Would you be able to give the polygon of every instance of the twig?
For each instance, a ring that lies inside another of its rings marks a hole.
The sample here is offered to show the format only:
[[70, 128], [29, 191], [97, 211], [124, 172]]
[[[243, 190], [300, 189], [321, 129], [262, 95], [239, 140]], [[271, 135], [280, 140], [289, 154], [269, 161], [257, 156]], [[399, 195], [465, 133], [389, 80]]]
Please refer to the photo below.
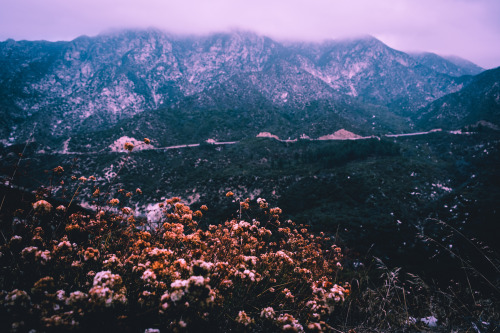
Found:
[[[18, 168], [23, 157], [28, 144], [29, 144], [36, 128], [37, 124], [36, 122], [34, 126], [34, 127], [30, 135], [30, 136], [26, 142], [26, 143], [21, 154], [20, 153], [19, 159], [15, 166], [15, 168], [12, 175], [9, 180], [9, 184], [11, 184], [13, 181]], [[1, 212], [6, 197], [6, 193], [5, 193], [0, 204], [0, 212]]]

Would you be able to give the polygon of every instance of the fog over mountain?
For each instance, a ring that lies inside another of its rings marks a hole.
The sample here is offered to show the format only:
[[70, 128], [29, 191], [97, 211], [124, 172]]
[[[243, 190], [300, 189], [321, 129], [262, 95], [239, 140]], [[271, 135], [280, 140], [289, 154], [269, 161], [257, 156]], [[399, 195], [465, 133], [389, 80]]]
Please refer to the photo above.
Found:
[[214, 0], [209, 2], [197, 0], [174, 1], [152, 0], [137, 1], [125, 0], [118, 2], [107, 0], [73, 0], [70, 5], [57, 0], [23, 0], [22, 2], [6, 1], [0, 5], [0, 42], [9, 38], [20, 40], [32, 40], [69, 41], [81, 35], [94, 35], [113, 29], [154, 27], [179, 34], [203, 34], [227, 31], [233, 28], [254, 31], [259, 34], [268, 36], [278, 41], [289, 40], [319, 41], [370, 34], [396, 49], [406, 51], [431, 52], [442, 55], [457, 55], [489, 69], [499, 66], [500, 47], [496, 41], [500, 40], [500, 28], [498, 24], [499, 2], [495, 0], [478, 0], [470, 1], [442, 0], [438, 2], [430, 0], [407, 1], [385, 0], [374, 1], [368, 0], [335, 1], [313, 0], [306, 2], [298, 0], [255, 0], [250, 2], [226, 0]]

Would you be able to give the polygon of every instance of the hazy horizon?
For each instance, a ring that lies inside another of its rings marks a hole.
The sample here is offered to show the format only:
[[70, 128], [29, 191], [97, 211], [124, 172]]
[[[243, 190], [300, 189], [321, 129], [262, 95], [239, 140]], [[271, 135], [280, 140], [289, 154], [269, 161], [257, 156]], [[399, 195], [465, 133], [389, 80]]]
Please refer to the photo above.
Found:
[[225, 32], [234, 29], [254, 32], [278, 40], [310, 41], [315, 42], [330, 39], [339, 39], [365, 35], [370, 35], [380, 40], [392, 48], [406, 52], [430, 52], [445, 56], [459, 56], [487, 69], [500, 66], [500, 0], [442, 0], [438, 2], [430, 0], [382, 0], [375, 2], [369, 0], [339, 1], [319, 0], [302, 1], [298, 0], [257, 0], [253, 1], [227, 0], [200, 1], [196, 0], [175, 1], [147, 0], [139, 2], [131, 0], [76, 0], [69, 2], [62, 0], [22, 0], [0, 4], [0, 39], [64, 41], [72, 40], [82, 35], [93, 36], [112, 30], [156, 28], [177, 35], [204, 35], [216, 32]]

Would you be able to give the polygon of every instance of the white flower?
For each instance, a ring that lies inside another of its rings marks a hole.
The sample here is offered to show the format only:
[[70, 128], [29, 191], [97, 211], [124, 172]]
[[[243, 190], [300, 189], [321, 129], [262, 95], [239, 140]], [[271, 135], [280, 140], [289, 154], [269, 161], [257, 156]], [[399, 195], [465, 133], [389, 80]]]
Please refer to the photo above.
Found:
[[262, 318], [268, 319], [272, 319], [274, 318], [276, 314], [273, 308], [271, 307], [267, 307], [263, 309], [262, 310], [260, 316]]
[[146, 333], [160, 333], [160, 330], [155, 328], [148, 328], [143, 332]]
[[143, 280], [148, 283], [151, 283], [155, 281], [157, 277], [153, 270], [149, 269], [145, 270], [141, 278]]

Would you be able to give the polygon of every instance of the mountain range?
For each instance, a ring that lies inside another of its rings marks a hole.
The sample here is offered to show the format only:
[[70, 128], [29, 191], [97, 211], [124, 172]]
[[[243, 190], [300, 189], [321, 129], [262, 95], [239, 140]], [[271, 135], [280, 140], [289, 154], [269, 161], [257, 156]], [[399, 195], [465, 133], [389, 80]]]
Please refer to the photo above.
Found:
[[[0, 136], [3, 143], [8, 145], [25, 141], [36, 126], [34, 137], [49, 149], [58, 149], [67, 138], [74, 137], [90, 146], [102, 140], [131, 132], [146, 136], [155, 136], [165, 144], [212, 138], [220, 140], [241, 139], [267, 130], [282, 137], [315, 136], [327, 135], [342, 128], [364, 135], [403, 132], [421, 128], [458, 127], [484, 119], [498, 125], [498, 70], [487, 71], [461, 58], [445, 58], [432, 53], [409, 54], [393, 49], [371, 36], [353, 39], [333, 40], [317, 43], [280, 42], [250, 32], [238, 31], [200, 36], [174, 36], [155, 29], [144, 30], [129, 30], [92, 37], [83, 36], [67, 42], [25, 41], [8, 40], [0, 43], [0, 106], [3, 116], [0, 122]], [[481, 113], [477, 114], [470, 104], [460, 102], [462, 98], [481, 101]], [[447, 123], [448, 116], [457, 120]]]
[[[94, 209], [111, 198], [119, 198], [120, 204], [133, 209], [137, 218], [158, 219], [161, 201], [177, 195], [194, 208], [206, 203], [210, 208], [204, 215], [204, 225], [220, 223], [234, 214], [239, 205], [224, 195], [232, 190], [237, 198], [265, 198], [280, 208], [293, 220], [332, 235], [340, 232], [348, 247], [360, 253], [369, 253], [399, 265], [407, 265], [411, 258], [420, 258], [416, 264], [434, 274], [455, 274], [434, 251], [419, 235], [441, 239], [443, 249], [457, 249], [459, 240], [446, 238], [435, 220], [446, 221], [456, 229], [495, 245], [499, 218], [499, 206], [500, 68], [485, 70], [465, 60], [429, 54], [410, 54], [395, 50], [371, 36], [318, 43], [279, 42], [263, 36], [241, 31], [200, 36], [177, 37], [152, 29], [77, 38], [68, 42], [22, 41], [8, 40], [0, 43], [0, 189], [17, 193], [20, 198], [32, 190], [37, 196]], [[147, 137], [152, 145], [135, 147], [130, 155], [122, 148], [126, 140], [140, 144]], [[5, 195], [13, 212], [21, 206], [15, 196]], [[59, 166], [65, 170], [61, 175], [51, 172]], [[96, 190], [100, 190], [103, 198], [95, 199]], [[142, 194], [129, 197], [139, 187]]]

